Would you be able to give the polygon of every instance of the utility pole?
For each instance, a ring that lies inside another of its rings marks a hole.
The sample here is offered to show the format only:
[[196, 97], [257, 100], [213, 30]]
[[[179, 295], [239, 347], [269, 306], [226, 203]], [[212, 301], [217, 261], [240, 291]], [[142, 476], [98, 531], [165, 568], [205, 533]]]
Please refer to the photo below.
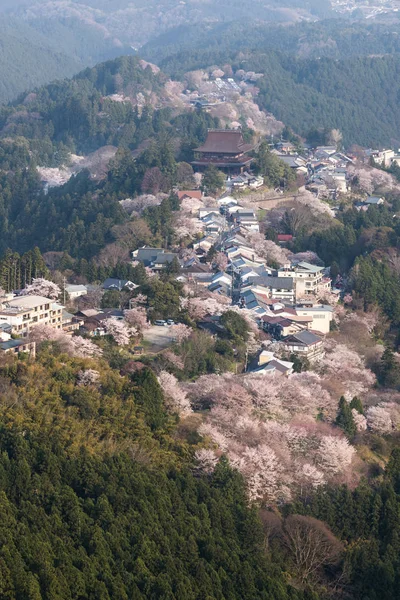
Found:
[[63, 303], [65, 307], [66, 301], [66, 279], [64, 275], [63, 282]]
[[248, 362], [248, 348], [246, 347], [245, 363], [245, 372], [247, 372]]

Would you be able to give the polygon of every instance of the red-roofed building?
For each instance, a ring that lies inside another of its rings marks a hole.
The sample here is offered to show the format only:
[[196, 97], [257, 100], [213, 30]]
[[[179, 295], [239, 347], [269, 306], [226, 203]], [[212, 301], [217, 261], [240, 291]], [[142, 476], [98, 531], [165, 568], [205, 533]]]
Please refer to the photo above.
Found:
[[188, 198], [200, 200], [202, 199], [202, 192], [199, 190], [182, 190], [177, 193], [179, 199], [181, 202], [184, 198]]
[[289, 234], [278, 234], [277, 237], [277, 241], [280, 243], [284, 243], [291, 242], [293, 239], [293, 235]]

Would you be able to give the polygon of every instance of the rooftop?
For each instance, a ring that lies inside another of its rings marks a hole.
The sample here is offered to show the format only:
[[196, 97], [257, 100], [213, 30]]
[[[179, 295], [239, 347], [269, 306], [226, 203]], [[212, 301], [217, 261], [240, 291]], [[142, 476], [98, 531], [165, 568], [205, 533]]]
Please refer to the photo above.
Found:
[[0, 342], [0, 349], [6, 351], [4, 350], [8, 350], [22, 346], [28, 345], [30, 343], [26, 341], [28, 340], [20, 339], [11, 339], [9, 340], [4, 342]]
[[84, 285], [73, 284], [69, 284], [67, 285], [66, 285], [65, 289], [68, 293], [72, 292], [87, 291], [87, 287]]
[[181, 200], [186, 197], [201, 200], [202, 196], [202, 192], [199, 190], [182, 190], [177, 193], [179, 200]]
[[3, 304], [2, 312], [16, 312], [14, 313], [22, 312], [25, 310], [29, 310], [42, 305], [48, 304], [60, 306], [54, 300], [44, 297], [36, 295], [25, 295], [14, 299], [10, 300]]
[[294, 265], [296, 267], [309, 272], [318, 273], [322, 271], [324, 267], [314, 265], [306, 262], [302, 261]]
[[256, 277], [248, 277], [249, 284], [259, 285], [265, 287], [275, 289], [294, 290], [294, 283], [293, 278], [287, 277], [258, 276]]
[[214, 153], [232, 154], [234, 155], [251, 151], [253, 146], [244, 142], [243, 136], [241, 130], [223, 130], [217, 129], [215, 130], [209, 130], [207, 138], [203, 145], [195, 149], [195, 152]]
[[320, 337], [309, 331], [305, 330], [298, 333], [292, 335], [285, 339], [285, 342], [303, 344], [301, 345], [310, 346], [316, 344], [322, 341]]
[[125, 279], [109, 278], [104, 281], [102, 288], [108, 290], [117, 290], [121, 291], [123, 288], [128, 286], [131, 287], [138, 287], [130, 281]]

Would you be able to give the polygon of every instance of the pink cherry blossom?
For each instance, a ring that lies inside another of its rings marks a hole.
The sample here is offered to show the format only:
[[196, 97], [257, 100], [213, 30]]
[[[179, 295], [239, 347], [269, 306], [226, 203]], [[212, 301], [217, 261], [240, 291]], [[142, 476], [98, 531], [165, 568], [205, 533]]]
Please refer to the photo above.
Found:
[[170, 327], [170, 332], [174, 340], [179, 344], [183, 342], [185, 340], [190, 337], [193, 332], [193, 330], [185, 324], [180, 323], [174, 325]]
[[218, 462], [218, 458], [212, 450], [203, 448], [195, 451], [196, 470], [207, 475], [211, 475], [213, 473]]
[[60, 287], [53, 282], [47, 280], [43, 278], [34, 278], [31, 284], [21, 291], [21, 295], [36, 295], [45, 297], [53, 300], [57, 299], [61, 295], [61, 291]]
[[91, 369], [85, 369], [87, 370], [83, 370], [79, 371], [77, 378], [78, 382], [78, 385], [86, 386], [95, 384], [99, 381], [100, 375], [98, 371]]
[[127, 326], [127, 324], [121, 321], [111, 318], [104, 320], [104, 326], [107, 334], [111, 336], [118, 345], [124, 346], [129, 344], [131, 336], [137, 334], [137, 330], [134, 329]]
[[172, 411], [184, 415], [191, 413], [191, 406], [186, 394], [180, 386], [175, 376], [165, 371], [161, 371], [158, 377], [158, 380], [164, 394], [167, 406]]

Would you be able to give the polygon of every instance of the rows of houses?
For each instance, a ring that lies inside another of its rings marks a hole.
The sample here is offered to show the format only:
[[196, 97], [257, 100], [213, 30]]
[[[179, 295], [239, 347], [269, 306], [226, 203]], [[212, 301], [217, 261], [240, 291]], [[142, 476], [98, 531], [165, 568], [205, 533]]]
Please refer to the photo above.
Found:
[[320, 146], [315, 149], [310, 149], [306, 151], [304, 156], [299, 155], [292, 144], [288, 143], [280, 143], [273, 151], [281, 160], [297, 173], [303, 175], [305, 179], [307, 188], [311, 191], [319, 198], [336, 198], [338, 194], [346, 194], [348, 190], [347, 168], [352, 162], [352, 158], [338, 151], [335, 146]]
[[[318, 297], [331, 290], [331, 281], [324, 268], [303, 261], [286, 264], [278, 269], [271, 269], [262, 258], [258, 257], [237, 229], [223, 235], [218, 248], [226, 254], [228, 261], [228, 266], [225, 271], [212, 275], [208, 288], [212, 292], [231, 297], [234, 304], [250, 312], [260, 328], [274, 340], [288, 354], [294, 353], [311, 361], [320, 360], [323, 356], [323, 338], [330, 330], [333, 317], [333, 307], [316, 302]], [[273, 366], [265, 370], [269, 372]]]

